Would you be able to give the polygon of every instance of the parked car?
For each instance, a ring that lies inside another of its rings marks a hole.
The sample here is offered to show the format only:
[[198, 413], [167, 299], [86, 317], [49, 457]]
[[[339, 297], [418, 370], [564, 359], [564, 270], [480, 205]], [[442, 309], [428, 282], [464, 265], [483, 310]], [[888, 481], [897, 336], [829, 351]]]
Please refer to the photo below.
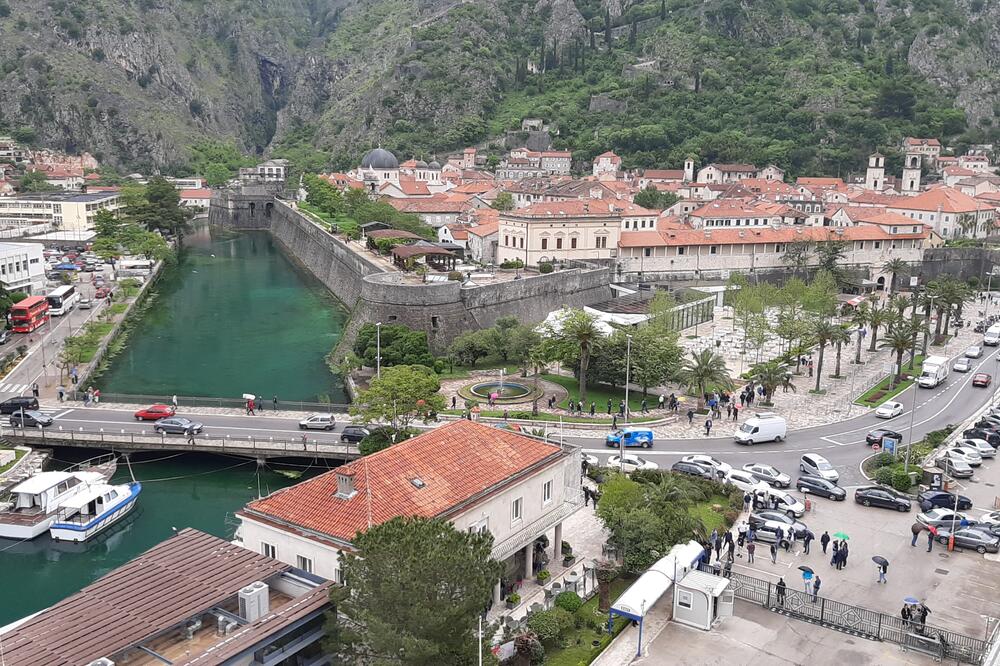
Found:
[[964, 461], [972, 467], [977, 467], [981, 465], [982, 461], [982, 457], [973, 449], [969, 447], [959, 446], [955, 446], [944, 450], [943, 455]]
[[10, 340], [11, 331], [7, 329], [0, 329], [0, 345], [6, 344]]
[[994, 458], [996, 455], [996, 449], [985, 440], [970, 438], [959, 441], [961, 446], [973, 449], [979, 454], [981, 458]]
[[203, 432], [204, 426], [202, 423], [193, 421], [187, 418], [174, 416], [157, 420], [154, 426], [155, 431], [162, 434], [186, 434], [189, 432], [196, 434]]
[[[1000, 549], [1000, 537], [987, 531], [967, 527], [954, 530], [954, 544], [963, 549], [975, 550], [980, 553], [997, 553]], [[946, 544], [950, 541], [951, 532], [949, 527], [939, 527], [937, 537], [938, 543]]]
[[798, 478], [796, 482], [796, 489], [804, 494], [814, 494], [838, 501], [843, 501], [846, 497], [846, 491], [830, 481], [821, 477], [805, 475]]
[[95, 299], [102, 299], [106, 298], [109, 294], [110, 290], [105, 287], [101, 287], [95, 290]]
[[671, 466], [670, 471], [699, 477], [707, 479], [715, 479], [717, 476], [715, 469], [710, 466], [691, 462], [677, 461]]
[[82, 309], [91, 309], [93, 306], [93, 300], [88, 297], [82, 297], [78, 302], [77, 308]]
[[911, 508], [910, 500], [905, 496], [891, 489], [881, 486], [870, 486], [857, 488], [854, 495], [855, 502], [867, 507], [873, 506], [883, 508], [894, 509], [901, 512], [908, 512]]
[[139, 410], [134, 413], [134, 418], [138, 421], [148, 420], [155, 421], [175, 415], [175, 410], [172, 406], [163, 404], [155, 404]]
[[758, 482], [759, 487], [752, 491], [754, 509], [765, 510], [769, 509], [782, 511], [789, 515], [802, 516], [805, 512], [805, 504], [796, 497], [785, 491], [768, 486], [766, 483]]
[[[1000, 434], [988, 429], [976, 427], [966, 430], [962, 432], [963, 437], [979, 439], [986, 441], [995, 448], [1000, 446]], [[2, 413], [2, 405], [0, 405], [0, 413]]]
[[769, 521], [778, 522], [793, 527], [796, 536], [800, 538], [805, 536], [808, 529], [805, 524], [782, 512], [771, 510], [756, 511], [751, 513], [748, 520], [750, 526], [756, 528], [760, 525]]
[[972, 467], [967, 463], [961, 460], [948, 456], [943, 456], [937, 459], [937, 466], [954, 478], [968, 478], [972, 477], [974, 473]]
[[992, 379], [991, 375], [987, 373], [977, 373], [973, 376], [972, 383], [973, 387], [989, 387], [991, 383]]
[[875, 444], [881, 444], [883, 436], [887, 436], [898, 441], [902, 441], [902, 436], [900, 433], [887, 429], [879, 428], [869, 432], [866, 436], [866, 442], [869, 447]]
[[724, 482], [734, 485], [745, 492], [751, 492], [758, 488], [766, 487], [767, 484], [758, 480], [748, 472], [733, 469], [724, 477]]
[[359, 443], [367, 436], [371, 433], [371, 429], [365, 426], [353, 425], [346, 425], [341, 433], [341, 442]]
[[983, 348], [978, 345], [972, 345], [966, 349], [964, 353], [964, 357], [972, 359], [982, 357], [983, 353]]
[[964, 513], [954, 511], [953, 509], [939, 507], [919, 514], [915, 519], [922, 524], [935, 527], [944, 526], [949, 526], [953, 523], [966, 527], [977, 522]]
[[786, 536], [788, 526], [783, 523], [775, 521], [766, 521], [755, 527], [756, 537], [756, 541], [767, 543], [776, 543], [779, 547], [784, 548], [789, 545], [789, 541]]
[[25, 428], [44, 427], [51, 426], [55, 421], [52, 417], [35, 410], [24, 410], [12, 413], [9, 418], [11, 426]]
[[789, 475], [781, 472], [772, 466], [761, 463], [748, 463], [743, 466], [743, 470], [749, 473], [758, 480], [763, 481], [777, 488], [785, 488], [789, 487], [791, 483], [791, 479]]
[[902, 403], [891, 401], [886, 401], [879, 406], [875, 411], [875, 417], [889, 419], [900, 415], [904, 412], [904, 407]]
[[829, 462], [826, 458], [817, 454], [808, 453], [801, 456], [800, 461], [800, 471], [804, 474], [823, 478], [835, 483], [839, 480], [839, 474]]
[[981, 516], [978, 524], [982, 525], [995, 526], [1000, 526], [1000, 511], [992, 511]]
[[972, 369], [973, 365], [973, 361], [970, 359], [963, 356], [956, 360], [952, 367], [955, 372], [964, 373], [968, 372]]
[[[918, 501], [922, 511], [927, 511], [935, 508], [956, 509], [956, 494], [942, 490], [927, 490], [922, 492], [918, 496]], [[958, 503], [957, 510], [967, 510], [973, 508], [973, 504], [969, 497], [958, 495], [957, 500]]]
[[583, 453], [581, 456], [582, 462], [586, 463], [589, 467], [596, 467], [600, 466], [599, 459], [595, 456], [591, 454]]
[[681, 460], [683, 462], [689, 462], [711, 467], [719, 478], [723, 478], [728, 472], [732, 470], [732, 466], [711, 456], [702, 454], [685, 455]]
[[37, 410], [39, 407], [38, 399], [31, 396], [15, 396], [0, 403], [0, 414], [11, 414], [22, 409], [27, 410]]
[[336, 422], [333, 414], [327, 413], [317, 413], [308, 416], [299, 422], [299, 428], [304, 430], [307, 429], [332, 430], [336, 427]]
[[657, 464], [651, 461], [646, 460], [638, 456], [630, 454], [623, 455], [625, 456], [615, 455], [611, 456], [608, 461], [608, 467], [615, 469], [621, 469], [625, 472], [628, 473], [638, 470], [655, 470], [659, 468]]

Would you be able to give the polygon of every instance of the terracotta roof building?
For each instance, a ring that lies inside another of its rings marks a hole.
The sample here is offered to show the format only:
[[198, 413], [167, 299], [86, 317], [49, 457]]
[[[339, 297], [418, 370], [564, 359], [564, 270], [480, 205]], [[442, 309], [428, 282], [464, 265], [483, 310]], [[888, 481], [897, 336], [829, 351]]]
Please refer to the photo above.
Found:
[[889, 211], [896, 212], [932, 227], [935, 232], [944, 239], [966, 236], [971, 237], [980, 237], [992, 234], [997, 210], [987, 204], [950, 187], [935, 187], [913, 197], [902, 197], [893, 203], [886, 205]]
[[[399, 515], [444, 518], [461, 530], [489, 531], [494, 537], [493, 557], [506, 562], [512, 578], [532, 575], [534, 553], [532, 547], [536, 538], [554, 528], [553, 544], [561, 543], [561, 522], [581, 505], [579, 450], [574, 447], [563, 447], [463, 419], [440, 427], [248, 504], [238, 515], [242, 523], [239, 535], [246, 547], [259, 551], [275, 550], [277, 558], [294, 563], [301, 556], [315, 563], [317, 572], [339, 581], [339, 553], [351, 550], [355, 534]], [[499, 600], [499, 580], [494, 599]]]
[[[21, 666], [80, 666], [104, 658], [118, 666], [135, 666], [161, 663], [211, 665], [250, 663], [256, 653], [281, 640], [284, 646], [302, 639], [287, 656], [319, 654], [317, 627], [321, 628], [331, 583], [277, 560], [192, 529], [185, 529], [62, 601], [28, 619], [1, 636], [5, 663]], [[253, 600], [253, 605], [240, 603], [241, 595]]]

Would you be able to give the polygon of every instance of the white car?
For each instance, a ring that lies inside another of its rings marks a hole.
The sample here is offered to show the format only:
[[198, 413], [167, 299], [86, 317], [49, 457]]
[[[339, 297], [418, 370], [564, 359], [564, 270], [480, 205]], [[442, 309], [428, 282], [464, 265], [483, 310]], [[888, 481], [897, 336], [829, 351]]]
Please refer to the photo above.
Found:
[[718, 477], [724, 477], [732, 470], [732, 466], [711, 456], [702, 454], [685, 455], [681, 460], [683, 462], [694, 463], [710, 467], [714, 469]]
[[964, 373], [968, 372], [972, 369], [973, 363], [971, 359], [965, 357], [961, 357], [955, 361], [952, 369], [957, 372]]
[[752, 492], [756, 489], [770, 488], [769, 484], [760, 481], [747, 471], [733, 469], [724, 477], [724, 482], [735, 486], [745, 492]]
[[1000, 511], [994, 511], [983, 515], [978, 521], [980, 524], [991, 525], [1000, 525]]
[[332, 430], [336, 427], [335, 417], [329, 413], [317, 413], [308, 416], [299, 422], [299, 428], [304, 430], [307, 429]]
[[981, 346], [977, 345], [972, 345], [964, 351], [964, 356], [968, 358], [980, 358], [983, 354], [983, 350]]
[[953, 459], [961, 460], [972, 467], [980, 466], [982, 462], [982, 458], [976, 450], [970, 447], [960, 446], [945, 449], [944, 455]]
[[625, 472], [628, 473], [638, 470], [655, 470], [659, 468], [657, 464], [651, 461], [646, 460], [636, 455], [627, 454], [623, 456], [617, 455], [611, 456], [608, 461], [608, 467], [614, 469], [620, 469]]
[[875, 417], [888, 419], [893, 418], [902, 414], [904, 410], [903, 404], [898, 402], [888, 401], [881, 404], [875, 411]]
[[807, 453], [800, 458], [800, 470], [803, 474], [821, 477], [836, 484], [839, 479], [839, 474], [833, 466], [824, 457], [817, 454]]
[[986, 441], [981, 439], [965, 439], [961, 441], [960, 446], [964, 448], [970, 448], [974, 450], [979, 454], [981, 458], [994, 458], [996, 454], [996, 450]]
[[789, 475], [781, 472], [772, 466], [761, 463], [747, 463], [741, 468], [759, 480], [779, 488], [785, 488], [789, 487], [791, 483], [791, 479]]

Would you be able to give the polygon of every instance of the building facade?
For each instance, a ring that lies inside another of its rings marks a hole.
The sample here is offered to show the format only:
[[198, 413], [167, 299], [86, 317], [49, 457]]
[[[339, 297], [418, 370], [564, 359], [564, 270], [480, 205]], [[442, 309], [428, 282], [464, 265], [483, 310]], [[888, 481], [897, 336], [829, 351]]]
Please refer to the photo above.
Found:
[[45, 286], [45, 264], [43, 260], [43, 245], [39, 243], [10, 243], [2, 242], [0, 246], [0, 283], [7, 292], [21, 291], [30, 294], [40, 294], [44, 292]]
[[42, 224], [50, 224], [57, 230], [87, 230], [93, 228], [93, 219], [100, 210], [107, 210], [113, 213], [123, 206], [117, 192], [91, 193], [68, 193], [49, 192], [26, 194], [0, 199], [0, 227], [13, 228]]

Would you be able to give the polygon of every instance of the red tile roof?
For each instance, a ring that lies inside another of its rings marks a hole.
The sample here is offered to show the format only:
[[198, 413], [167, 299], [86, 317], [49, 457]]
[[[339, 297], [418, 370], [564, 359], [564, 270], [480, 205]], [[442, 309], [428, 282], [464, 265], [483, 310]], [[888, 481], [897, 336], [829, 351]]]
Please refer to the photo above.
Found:
[[647, 169], [642, 172], [642, 177], [649, 180], [683, 180], [684, 176], [684, 171], [681, 169], [677, 170], [673, 169]]
[[708, 166], [713, 166], [723, 172], [734, 173], [757, 172], [758, 170], [756, 166], [749, 164], [712, 164]]
[[401, 212], [419, 214], [446, 213], [462, 213], [470, 208], [470, 204], [466, 201], [457, 201], [444, 198], [429, 197], [421, 199], [397, 199], [389, 198], [384, 200], [389, 204]]
[[[445, 517], [468, 502], [487, 496], [524, 472], [559, 460], [564, 453], [558, 446], [499, 429], [460, 419], [319, 476], [282, 490], [247, 505], [244, 512], [317, 532], [349, 543], [359, 531], [399, 516]], [[348, 499], [338, 498], [338, 470], [346, 470], [353, 476], [355, 494]], [[420, 479], [424, 485], [419, 489], [411, 482]]]
[[[928, 236], [926, 226], [921, 233], [890, 234], [879, 226], [861, 226], [841, 228], [797, 226], [744, 228], [715, 228], [708, 230], [622, 231], [619, 243], [620, 247], [684, 246], [695, 245], [726, 245], [748, 243], [789, 243], [797, 241], [823, 242], [828, 241], [883, 240], [902, 239], [922, 239]], [[907, 224], [912, 225], [912, 219]]]
[[700, 207], [690, 213], [690, 217], [703, 218], [734, 218], [757, 217], [770, 217], [776, 214], [741, 199], [718, 199]]
[[882, 226], [904, 226], [909, 228], [919, 223], [909, 217], [893, 212], [888, 212], [870, 207], [868, 215], [862, 215], [856, 218], [857, 222]]
[[946, 213], [952, 213], [975, 212], [984, 208], [984, 204], [954, 188], [948, 187], [942, 187], [933, 189], [912, 197], [901, 197], [889, 207], [900, 209], [935, 212], [939, 210]]
[[845, 184], [842, 178], [823, 177], [800, 177], [796, 179], [796, 184], [808, 187], [833, 188], [843, 187]]
[[571, 218], [576, 217], [617, 217], [640, 216], [658, 216], [658, 211], [650, 210], [634, 204], [621, 201], [612, 201], [588, 199], [573, 199], [561, 201], [536, 203], [504, 214], [510, 217], [536, 219], [549, 219], [555, 217]]
[[940, 141], [935, 138], [926, 139], [922, 138], [907, 137], [903, 142], [907, 145], [914, 146], [926, 145], [940, 147], [941, 145]]
[[493, 220], [486, 221], [468, 229], [468, 233], [483, 238], [497, 233], [499, 224], [495, 218]]
[[621, 163], [621, 158], [612, 151], [607, 151], [599, 155], [595, 158], [595, 162], [602, 158], [607, 158], [613, 163]]
[[207, 188], [199, 188], [197, 189], [181, 189], [179, 195], [181, 199], [207, 199], [212, 197], [212, 190]]

